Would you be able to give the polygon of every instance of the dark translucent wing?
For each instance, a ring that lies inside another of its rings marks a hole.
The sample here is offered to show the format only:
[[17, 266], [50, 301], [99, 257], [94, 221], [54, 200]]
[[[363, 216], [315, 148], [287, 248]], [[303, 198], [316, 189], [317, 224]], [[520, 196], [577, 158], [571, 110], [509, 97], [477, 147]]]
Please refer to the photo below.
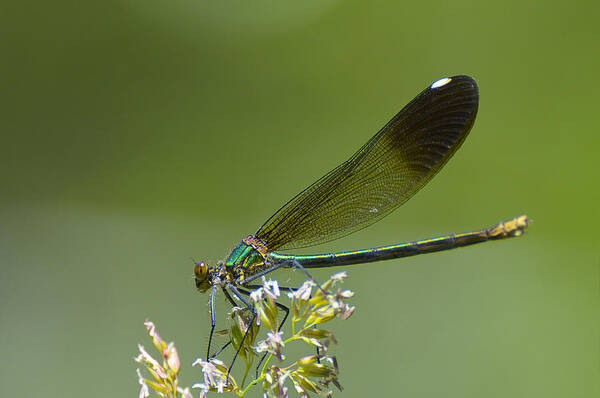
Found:
[[478, 90], [475, 81], [466, 75], [438, 80], [416, 97], [348, 160], [315, 182], [287, 203], [260, 228], [255, 236], [266, 242], [269, 250], [305, 247], [336, 239], [361, 229], [379, 220], [410, 198], [436, 174], [460, 146], [474, 123], [478, 105]]

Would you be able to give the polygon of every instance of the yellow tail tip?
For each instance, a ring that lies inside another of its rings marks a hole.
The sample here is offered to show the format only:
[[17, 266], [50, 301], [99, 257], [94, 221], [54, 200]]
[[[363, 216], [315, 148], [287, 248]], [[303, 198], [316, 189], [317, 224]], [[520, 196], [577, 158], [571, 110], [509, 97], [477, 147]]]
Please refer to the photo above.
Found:
[[509, 220], [502, 222], [491, 228], [489, 232], [491, 238], [517, 237], [522, 235], [527, 227], [534, 221], [525, 215], [521, 215]]

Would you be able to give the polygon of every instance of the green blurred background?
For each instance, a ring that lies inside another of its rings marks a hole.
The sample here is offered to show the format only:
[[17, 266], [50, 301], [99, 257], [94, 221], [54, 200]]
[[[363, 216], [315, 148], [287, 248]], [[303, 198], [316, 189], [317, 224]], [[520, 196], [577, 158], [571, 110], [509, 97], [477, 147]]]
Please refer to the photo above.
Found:
[[[535, 220], [525, 237], [456, 251], [346, 269], [350, 276], [345, 286], [355, 291], [356, 315], [336, 327], [343, 396], [458, 397], [591, 397], [600, 395], [600, 281], [597, 224], [599, 220], [598, 137], [598, 2], [502, 1], [407, 2], [363, 1], [105, 1], [4, 2], [0, 7], [1, 84], [0, 307], [0, 396], [137, 396], [136, 343], [151, 346], [141, 322], [152, 318], [165, 338], [176, 341], [182, 357], [184, 384], [191, 385], [202, 377], [190, 363], [205, 352], [208, 333], [207, 297], [194, 290], [191, 257], [216, 262], [246, 235], [255, 231], [281, 204], [350, 155], [423, 88], [443, 75], [470, 74], [478, 80], [481, 96], [478, 118], [469, 138], [443, 171], [411, 201], [379, 224], [346, 238], [305, 252], [361, 248], [481, 228], [525, 212]], [[332, 270], [314, 272], [322, 281]], [[221, 316], [227, 310], [220, 296]]]

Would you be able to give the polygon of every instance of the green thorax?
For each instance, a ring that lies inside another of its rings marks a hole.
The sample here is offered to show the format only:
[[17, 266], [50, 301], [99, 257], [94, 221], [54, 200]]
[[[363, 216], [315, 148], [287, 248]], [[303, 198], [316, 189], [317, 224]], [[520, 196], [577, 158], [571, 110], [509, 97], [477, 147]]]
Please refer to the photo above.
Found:
[[264, 259], [260, 252], [252, 246], [245, 243], [241, 242], [230, 254], [224, 264], [229, 268], [239, 268], [250, 269], [264, 265]]

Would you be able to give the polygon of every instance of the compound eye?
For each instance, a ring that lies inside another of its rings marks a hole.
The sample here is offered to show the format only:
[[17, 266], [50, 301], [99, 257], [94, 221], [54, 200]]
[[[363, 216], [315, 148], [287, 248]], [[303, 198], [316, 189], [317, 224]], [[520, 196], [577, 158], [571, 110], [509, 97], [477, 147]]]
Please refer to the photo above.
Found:
[[195, 264], [194, 271], [195, 277], [197, 281], [205, 281], [207, 277], [208, 273], [208, 265], [203, 262], [200, 262]]
[[211, 286], [209, 279], [209, 266], [203, 262], [199, 262], [201, 263], [196, 263], [194, 268], [195, 280], [196, 287], [202, 292], [207, 291]]

